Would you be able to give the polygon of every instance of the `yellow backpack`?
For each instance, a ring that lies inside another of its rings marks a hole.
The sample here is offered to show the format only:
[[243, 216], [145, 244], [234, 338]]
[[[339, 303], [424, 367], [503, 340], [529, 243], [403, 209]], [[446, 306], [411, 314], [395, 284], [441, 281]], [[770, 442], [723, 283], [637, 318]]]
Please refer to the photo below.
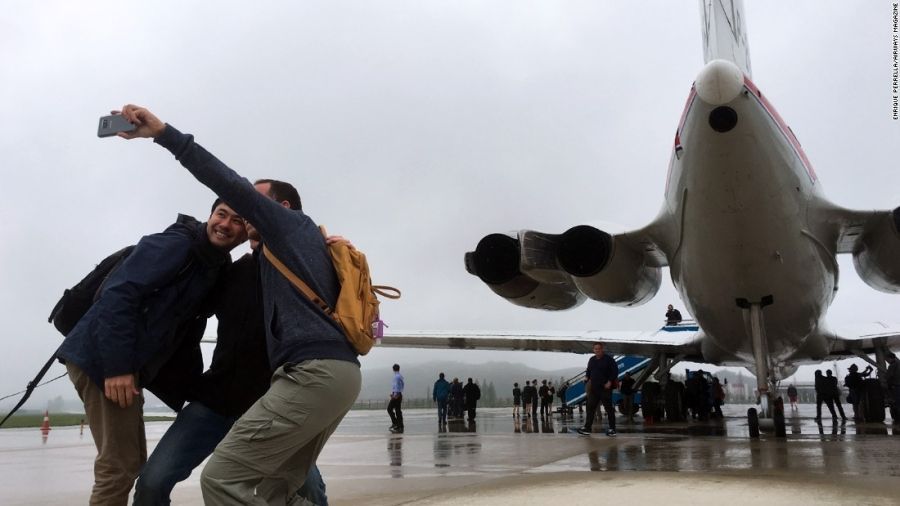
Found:
[[[329, 307], [312, 289], [291, 271], [264, 245], [263, 252], [267, 259], [302, 293], [338, 323], [357, 352], [361, 355], [367, 354], [375, 343], [377, 326], [379, 322], [379, 295], [392, 299], [399, 299], [401, 295], [400, 290], [392, 287], [372, 284], [368, 263], [364, 254], [346, 242], [339, 242], [328, 246], [340, 286], [340, 292], [334, 308]], [[319, 226], [323, 236], [328, 237], [324, 226]]]

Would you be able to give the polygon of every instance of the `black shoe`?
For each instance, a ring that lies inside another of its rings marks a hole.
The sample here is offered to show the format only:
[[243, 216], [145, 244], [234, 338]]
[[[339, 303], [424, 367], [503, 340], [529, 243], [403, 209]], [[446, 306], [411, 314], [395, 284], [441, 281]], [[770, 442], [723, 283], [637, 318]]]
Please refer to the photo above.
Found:
[[577, 428], [575, 431], [580, 435], [585, 436], [589, 436], [591, 435], [591, 431], [584, 428]]
[[610, 429], [606, 431], [606, 435], [610, 437], [615, 437], [617, 434], [615, 430], [616, 429]]
[[398, 434], [402, 434], [404, 431], [402, 427], [392, 427], [390, 430], [391, 433]]

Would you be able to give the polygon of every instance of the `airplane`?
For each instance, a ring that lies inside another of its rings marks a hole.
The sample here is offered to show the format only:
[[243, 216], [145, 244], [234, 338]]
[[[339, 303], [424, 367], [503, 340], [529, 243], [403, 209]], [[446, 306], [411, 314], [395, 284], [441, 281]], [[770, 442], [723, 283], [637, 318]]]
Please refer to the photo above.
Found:
[[[742, 0], [700, 0], [705, 64], [691, 87], [674, 137], [662, 207], [655, 220], [640, 229], [611, 234], [588, 225], [577, 225], [558, 235], [530, 230], [486, 235], [465, 258], [465, 268], [501, 297], [518, 306], [551, 311], [571, 309], [590, 299], [629, 308], [651, 301], [662, 283], [662, 267], [669, 267], [671, 279], [697, 325], [671, 326], [645, 332], [544, 332], [533, 331], [475, 332], [390, 332], [382, 338], [382, 346], [440, 348], [590, 352], [592, 342], [603, 341], [609, 353], [651, 356], [653, 362], [639, 382], [652, 375], [663, 382], [672, 366], [681, 360], [727, 366], [744, 366], [756, 375], [765, 417], [772, 413], [778, 381], [794, 373], [798, 365], [855, 355], [885, 371], [885, 355], [900, 346], [900, 325], [879, 323], [838, 328], [827, 325], [825, 316], [839, 286], [837, 254], [852, 254], [857, 273], [871, 288], [889, 293], [900, 292], [900, 210], [862, 211], [843, 208], [829, 201], [799, 141], [752, 78]], [[873, 407], [869, 416], [884, 418], [883, 404]]]

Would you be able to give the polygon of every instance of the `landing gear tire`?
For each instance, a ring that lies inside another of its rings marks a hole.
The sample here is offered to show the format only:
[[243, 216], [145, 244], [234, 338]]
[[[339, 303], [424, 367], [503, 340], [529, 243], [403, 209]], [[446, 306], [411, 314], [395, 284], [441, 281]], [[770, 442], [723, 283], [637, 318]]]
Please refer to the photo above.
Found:
[[673, 422], [685, 420], [684, 386], [682, 382], [669, 381], [666, 386], [665, 397], [665, 416], [667, 421]]
[[866, 422], [884, 422], [885, 418], [884, 399], [884, 393], [879, 380], [870, 378], [865, 380], [862, 391], [862, 397], [860, 405], [863, 416]]
[[760, 434], [759, 425], [759, 421], [757, 412], [755, 408], [750, 408], [747, 413], [749, 434], [751, 438], [759, 438]]
[[776, 437], [786, 437], [786, 426], [785, 421], [783, 400], [780, 396], [775, 402], [775, 406], [773, 415], [773, 419]]

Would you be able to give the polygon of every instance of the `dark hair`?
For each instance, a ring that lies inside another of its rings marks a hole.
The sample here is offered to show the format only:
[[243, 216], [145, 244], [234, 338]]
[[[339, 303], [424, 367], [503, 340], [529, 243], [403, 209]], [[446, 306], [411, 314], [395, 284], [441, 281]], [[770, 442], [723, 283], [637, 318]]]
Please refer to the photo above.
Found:
[[214, 213], [216, 209], [223, 201], [221, 198], [216, 198], [212, 205], [210, 212], [210, 214]]
[[518, 387], [518, 383], [514, 383], [514, 387]]
[[400, 370], [400, 366], [398, 364], [394, 364], [392, 367], [394, 371], [398, 371]]
[[444, 379], [445, 375], [442, 371], [440, 374], [439, 372], [439, 377], [440, 379]]
[[263, 184], [269, 184], [270, 188], [267, 195], [278, 202], [288, 201], [292, 210], [302, 210], [302, 203], [297, 189], [289, 183], [272, 179], [260, 179], [254, 182], [254, 185]]

